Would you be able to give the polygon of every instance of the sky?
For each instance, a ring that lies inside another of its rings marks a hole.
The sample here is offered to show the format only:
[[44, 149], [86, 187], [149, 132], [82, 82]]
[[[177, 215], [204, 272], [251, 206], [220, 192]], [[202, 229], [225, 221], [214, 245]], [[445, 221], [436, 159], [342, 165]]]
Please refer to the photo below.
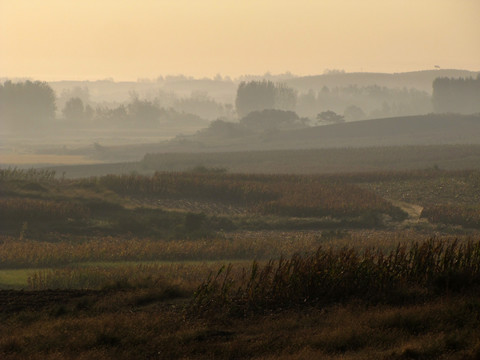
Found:
[[40, 80], [90, 80], [110, 78], [117, 80], [155, 79], [159, 76], [182, 74], [197, 77], [212, 77], [218, 74], [234, 77], [246, 74], [282, 73], [289, 72], [300, 75], [322, 74], [326, 69], [337, 69], [349, 72], [399, 72], [430, 69], [436, 67], [480, 71], [480, 0], [210, 0], [0, 0], [0, 77], [27, 77]]

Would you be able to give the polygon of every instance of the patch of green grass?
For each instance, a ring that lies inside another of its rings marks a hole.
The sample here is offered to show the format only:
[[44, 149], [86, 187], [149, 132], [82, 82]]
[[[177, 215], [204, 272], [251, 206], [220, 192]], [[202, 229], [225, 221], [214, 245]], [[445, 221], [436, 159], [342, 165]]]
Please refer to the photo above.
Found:
[[[77, 270], [81, 272], [91, 273], [92, 271], [111, 270], [127, 268], [133, 271], [140, 267], [144, 268], [161, 267], [166, 269], [172, 267], [178, 268], [181, 272], [183, 268], [184, 274], [178, 273], [178, 277], [186, 276], [191, 272], [195, 272], [195, 269], [206, 268], [208, 274], [208, 269], [214, 269], [225, 264], [226, 261], [115, 261], [103, 261], [99, 262], [85, 262], [70, 264], [69, 266], [60, 268], [37, 268], [0, 270], [0, 289], [25, 289], [30, 288], [29, 279], [36, 274], [45, 273], [50, 273], [63, 274], [64, 271], [72, 271]], [[246, 265], [245, 260], [235, 260], [227, 262], [242, 265]], [[132, 279], [139, 274], [132, 274]]]
[[46, 269], [10, 269], [8, 270], [0, 270], [0, 289], [22, 289], [28, 287], [28, 277], [32, 275], [35, 271], [42, 271]]

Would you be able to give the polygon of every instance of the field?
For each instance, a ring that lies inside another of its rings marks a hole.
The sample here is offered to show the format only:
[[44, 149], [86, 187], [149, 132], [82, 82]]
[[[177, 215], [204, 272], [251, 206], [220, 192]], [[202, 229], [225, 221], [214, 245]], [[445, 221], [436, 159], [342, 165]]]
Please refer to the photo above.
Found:
[[480, 355], [480, 205], [480, 170], [445, 170], [438, 168], [300, 175], [229, 173], [218, 167], [200, 167], [188, 172], [156, 172], [150, 175], [114, 175], [68, 179], [49, 170], [0, 169], [0, 349], [1, 359], [194, 359], [278, 359], [477, 359]]
[[68, 178], [99, 176], [110, 174], [124, 174], [133, 172], [145, 175], [152, 175], [157, 171], [190, 171], [197, 168], [222, 169], [232, 173], [291, 174], [334, 174], [343, 173], [399, 171], [433, 169], [435, 168], [449, 170], [480, 169], [480, 146], [471, 144], [459, 145], [374, 146], [358, 148], [328, 148], [293, 150], [250, 151], [236, 151], [218, 152], [214, 149], [200, 148], [191, 153], [179, 148], [167, 153], [152, 153], [155, 149], [145, 149], [146, 155], [138, 156], [139, 161], [69, 166], [55, 166], [50, 168]]

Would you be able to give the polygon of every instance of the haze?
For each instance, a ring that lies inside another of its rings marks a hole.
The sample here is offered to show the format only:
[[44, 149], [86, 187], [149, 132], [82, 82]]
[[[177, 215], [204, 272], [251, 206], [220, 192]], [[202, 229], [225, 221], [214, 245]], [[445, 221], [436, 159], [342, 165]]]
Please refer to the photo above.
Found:
[[29, 77], [42, 80], [113, 78], [117, 80], [135, 80], [142, 77], [154, 78], [162, 74], [185, 74], [197, 77], [212, 76], [218, 73], [233, 76], [244, 74], [281, 73], [287, 71], [300, 75], [321, 73], [325, 69], [343, 69], [348, 72], [399, 72], [439, 67], [476, 70], [480, 69], [480, 2], [476, 0], [433, 0], [411, 1], [399, 0], [329, 1], [251, 1], [183, 0], [175, 1], [133, 0], [71, 1], [58, 0], [26, 1], [0, 0], [0, 77]]

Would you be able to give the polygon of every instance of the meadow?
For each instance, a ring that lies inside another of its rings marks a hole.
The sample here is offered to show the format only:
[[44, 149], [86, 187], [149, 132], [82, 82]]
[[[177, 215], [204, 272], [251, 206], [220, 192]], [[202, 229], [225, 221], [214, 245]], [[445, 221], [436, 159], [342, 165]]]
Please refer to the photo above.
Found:
[[216, 168], [202, 168], [186, 172], [157, 172], [151, 175], [113, 175], [69, 180], [49, 170], [0, 169], [0, 353], [1, 359], [111, 359], [168, 359], [211, 358], [302, 359], [477, 359], [480, 355], [480, 301], [480, 249], [479, 216], [480, 171], [435, 169], [363, 172], [318, 175], [232, 174]]

